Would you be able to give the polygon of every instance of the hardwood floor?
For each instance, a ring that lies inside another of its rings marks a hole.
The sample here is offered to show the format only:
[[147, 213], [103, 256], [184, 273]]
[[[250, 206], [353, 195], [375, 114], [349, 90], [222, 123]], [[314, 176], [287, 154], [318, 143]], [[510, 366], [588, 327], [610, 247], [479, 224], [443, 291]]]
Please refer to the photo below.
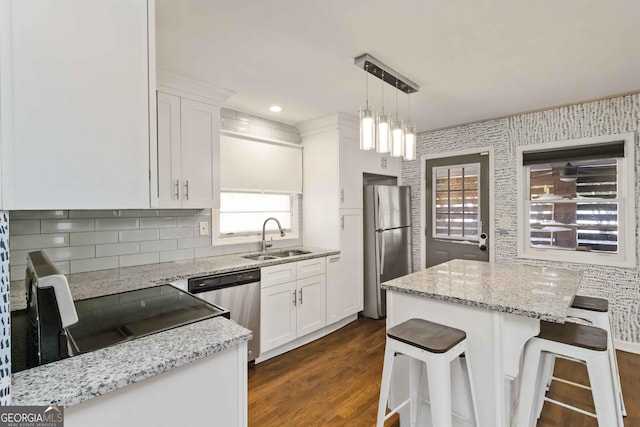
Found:
[[[284, 426], [290, 427], [307, 426], [374, 426], [376, 415], [384, 349], [385, 321], [361, 318], [322, 339], [257, 365], [249, 371], [249, 427]], [[618, 351], [618, 358], [628, 415], [625, 420], [625, 427], [636, 427], [640, 425], [640, 356]], [[537, 427], [597, 427], [596, 419], [546, 403]], [[589, 392], [554, 381], [548, 396], [568, 403], [572, 403], [586, 410], [593, 410], [593, 403]], [[588, 383], [586, 369], [582, 365], [564, 360], [558, 360], [555, 375], [575, 382]], [[398, 418], [394, 417], [385, 426], [399, 427]]]

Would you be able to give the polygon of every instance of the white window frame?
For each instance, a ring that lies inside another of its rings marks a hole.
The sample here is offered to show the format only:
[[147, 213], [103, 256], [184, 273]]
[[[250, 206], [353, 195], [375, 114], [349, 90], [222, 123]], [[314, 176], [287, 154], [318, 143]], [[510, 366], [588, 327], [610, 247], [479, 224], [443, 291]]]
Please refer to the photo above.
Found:
[[[636, 268], [636, 222], [635, 199], [636, 192], [635, 179], [635, 133], [626, 133], [553, 142], [516, 147], [517, 175], [518, 229], [517, 237], [518, 243], [518, 258], [579, 263], [586, 264]], [[529, 166], [523, 166], [523, 153], [531, 151], [540, 151], [609, 143], [616, 141], [624, 141], [625, 157], [618, 160], [618, 169], [617, 184], [619, 205], [618, 206], [618, 253], [612, 253], [581, 251], [576, 251], [542, 248], [533, 248], [529, 245], [530, 231], [530, 213], [526, 201], [529, 196]]]
[[[261, 231], [243, 234], [234, 235], [220, 234], [220, 208], [212, 209], [212, 245], [217, 246], [250, 243], [256, 243], [261, 242], [262, 233]], [[283, 238], [278, 231], [271, 230], [267, 230], [264, 237], [269, 241], [273, 240], [275, 242], [280, 241], [297, 240], [300, 238], [299, 221], [299, 199], [300, 195], [296, 193], [244, 191], [248, 193], [260, 194], [264, 193], [285, 194], [289, 194], [291, 198], [291, 216], [291, 229], [287, 231]], [[236, 193], [240, 191], [226, 191]], [[262, 224], [259, 224], [261, 229]]]
[[[482, 227], [481, 206], [481, 178], [480, 180], [481, 167], [480, 163], [468, 163], [464, 164], [437, 166], [432, 168], [432, 181], [434, 186], [431, 203], [432, 207], [432, 238], [437, 239], [456, 241], [467, 241], [478, 242]], [[466, 168], [472, 166], [476, 166], [478, 171], [478, 182], [477, 186], [478, 200], [478, 222], [477, 224], [478, 236], [448, 236], [438, 235], [436, 232], [436, 203], [437, 191], [435, 190], [436, 176], [437, 170], [442, 169]]]

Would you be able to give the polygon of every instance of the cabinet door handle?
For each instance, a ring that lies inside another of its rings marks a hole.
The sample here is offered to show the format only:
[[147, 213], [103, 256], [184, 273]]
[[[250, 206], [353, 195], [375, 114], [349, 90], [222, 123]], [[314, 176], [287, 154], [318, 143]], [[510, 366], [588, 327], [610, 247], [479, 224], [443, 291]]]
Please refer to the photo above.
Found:
[[293, 295], [293, 307], [296, 307], [297, 302], [296, 297], [297, 299], [297, 290], [294, 290]]
[[188, 200], [189, 200], [189, 182], [187, 179], [185, 182], [185, 199]]
[[330, 258], [329, 261], [330, 263], [334, 263], [340, 261], [340, 257], [333, 257], [335, 258]]
[[342, 188], [340, 194], [341, 203], [344, 203], [345, 199], [344, 192], [344, 188]]
[[341, 229], [344, 230], [345, 226], [344, 216], [345, 215], [341, 216]]
[[176, 200], [179, 200], [179, 180], [176, 180], [175, 187], [175, 194]]
[[302, 305], [303, 303], [302, 289], [300, 289], [299, 292], [299, 304]]

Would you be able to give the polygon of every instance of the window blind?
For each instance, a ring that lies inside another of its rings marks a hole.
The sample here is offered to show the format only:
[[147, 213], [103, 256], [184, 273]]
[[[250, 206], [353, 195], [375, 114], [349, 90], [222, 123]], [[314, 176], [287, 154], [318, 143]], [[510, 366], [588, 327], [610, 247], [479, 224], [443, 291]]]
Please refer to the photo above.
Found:
[[615, 141], [609, 143], [583, 146], [572, 148], [566, 148], [554, 150], [534, 151], [523, 151], [523, 165], [528, 165], [557, 162], [562, 162], [584, 160], [588, 160], [624, 157], [624, 141]]
[[302, 193], [302, 147], [291, 144], [282, 144], [221, 134], [220, 141], [220, 168], [221, 190], [226, 191], [259, 191], [285, 193]]

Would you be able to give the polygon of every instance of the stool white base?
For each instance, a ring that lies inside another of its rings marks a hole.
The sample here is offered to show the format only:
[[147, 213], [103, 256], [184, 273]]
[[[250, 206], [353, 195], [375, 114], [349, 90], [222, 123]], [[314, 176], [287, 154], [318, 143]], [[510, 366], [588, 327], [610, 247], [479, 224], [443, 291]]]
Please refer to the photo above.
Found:
[[[387, 336], [379, 402], [378, 406], [377, 427], [382, 427], [385, 421], [408, 404], [410, 411], [410, 427], [416, 427], [422, 415], [421, 410], [422, 402], [421, 389], [422, 371], [426, 366], [428, 381], [432, 425], [440, 427], [452, 427], [453, 421], [451, 394], [451, 377], [450, 366], [452, 361], [467, 351], [466, 339], [444, 353], [432, 353], [394, 339]], [[385, 415], [390, 387], [395, 353], [400, 353], [410, 357], [409, 364], [409, 398], [402, 402]], [[473, 394], [473, 377], [466, 356], [463, 363], [466, 369], [469, 389], [473, 408], [474, 426], [478, 426], [476, 400]]]
[[595, 351], [534, 337], [527, 344], [525, 348], [524, 361], [517, 414], [517, 427], [533, 427], [537, 418], [539, 408], [542, 404], [547, 379], [545, 367], [542, 359], [550, 354], [554, 354], [573, 359], [577, 359], [586, 362], [588, 375], [596, 411], [595, 416], [600, 427], [623, 427], [622, 413], [615, 397], [614, 384], [610, 359], [607, 351]]

